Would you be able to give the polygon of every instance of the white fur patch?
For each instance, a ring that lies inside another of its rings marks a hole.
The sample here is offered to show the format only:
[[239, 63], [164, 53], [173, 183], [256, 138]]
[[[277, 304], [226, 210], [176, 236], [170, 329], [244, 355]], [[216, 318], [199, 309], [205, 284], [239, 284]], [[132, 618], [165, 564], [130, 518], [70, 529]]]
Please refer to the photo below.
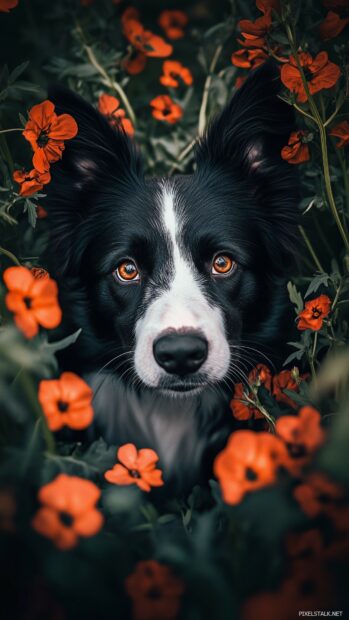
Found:
[[143, 317], [137, 321], [135, 331], [136, 336], [135, 359], [135, 370], [142, 381], [148, 386], [157, 387], [161, 378], [168, 375], [156, 362], [153, 353], [153, 342], [164, 332], [171, 329], [178, 330], [185, 329], [204, 333], [208, 343], [208, 357], [198, 372], [205, 374], [209, 380], [218, 380], [224, 377], [229, 367], [230, 351], [225, 332], [222, 311], [217, 307], [210, 305], [200, 284], [200, 275], [196, 269], [191, 257], [184, 254], [180, 244], [180, 239], [185, 223], [184, 219], [180, 212], [174, 189], [168, 182], [161, 187], [161, 210], [162, 220], [161, 225], [169, 239], [170, 260], [173, 265], [169, 287], [149, 305]]

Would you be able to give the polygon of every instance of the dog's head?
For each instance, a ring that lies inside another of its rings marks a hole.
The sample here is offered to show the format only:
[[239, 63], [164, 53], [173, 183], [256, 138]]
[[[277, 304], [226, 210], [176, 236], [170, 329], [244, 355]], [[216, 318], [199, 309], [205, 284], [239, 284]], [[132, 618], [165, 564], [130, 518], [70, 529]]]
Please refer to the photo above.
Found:
[[49, 95], [59, 113], [70, 113], [78, 123], [79, 135], [67, 144], [62, 160], [52, 166], [53, 178], [47, 201], [52, 242], [56, 260], [55, 274], [60, 283], [66, 320], [84, 329], [77, 347], [84, 367], [97, 370], [105, 365], [137, 384], [175, 393], [192, 394], [204, 386], [221, 383], [240, 374], [242, 365], [236, 361], [261, 343], [271, 343], [278, 327], [285, 270], [293, 249], [298, 191], [293, 167], [281, 159], [280, 150], [287, 142], [293, 123], [291, 108], [278, 98], [279, 82], [277, 70], [269, 62], [252, 74], [209, 128], [197, 146], [195, 172], [191, 175], [160, 179], [144, 178], [139, 153], [127, 136], [111, 127], [91, 106], [68, 90], [55, 89]]

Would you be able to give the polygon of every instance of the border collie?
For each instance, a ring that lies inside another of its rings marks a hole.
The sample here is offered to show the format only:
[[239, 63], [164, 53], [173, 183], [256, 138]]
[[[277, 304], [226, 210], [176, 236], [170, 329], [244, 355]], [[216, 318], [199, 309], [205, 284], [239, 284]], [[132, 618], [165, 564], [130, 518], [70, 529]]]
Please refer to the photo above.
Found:
[[58, 114], [69, 113], [77, 120], [79, 132], [76, 138], [68, 142], [61, 161], [55, 164], [46, 204], [49, 214], [51, 245], [55, 258], [53, 273], [58, 280], [67, 333], [83, 328], [76, 344], [67, 350], [62, 367], [76, 371], [95, 389], [93, 437], [101, 435], [111, 444], [133, 443], [138, 447], [152, 447], [159, 455], [167, 486], [184, 491], [209, 476], [213, 456], [222, 448], [234, 426], [229, 406], [234, 382], [243, 381], [248, 368], [258, 361], [258, 351], [277, 351], [285, 308], [286, 273], [294, 250], [298, 188], [294, 168], [280, 158], [280, 151], [293, 128], [292, 108], [279, 98], [280, 83], [277, 69], [270, 61], [252, 73], [220, 114], [213, 120], [196, 147], [194, 173], [164, 178], [146, 178], [138, 149], [124, 133], [114, 128], [89, 104], [71, 91], [58, 87], [48, 92]]

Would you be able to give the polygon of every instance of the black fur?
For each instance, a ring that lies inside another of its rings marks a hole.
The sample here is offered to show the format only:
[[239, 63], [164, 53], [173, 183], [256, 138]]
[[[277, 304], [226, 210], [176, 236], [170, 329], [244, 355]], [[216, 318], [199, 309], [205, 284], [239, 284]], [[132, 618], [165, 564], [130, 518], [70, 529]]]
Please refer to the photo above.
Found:
[[[154, 223], [158, 209], [154, 198], [158, 181], [144, 178], [140, 156], [132, 142], [122, 133], [115, 130], [86, 102], [66, 89], [58, 88], [49, 91], [49, 99], [55, 103], [57, 113], [72, 113], [79, 126], [79, 135], [67, 143], [62, 160], [52, 167], [53, 178], [47, 199], [52, 248], [55, 258], [54, 275], [58, 280], [64, 315], [64, 333], [72, 332], [81, 326], [83, 331], [75, 346], [67, 350], [61, 365], [80, 373], [95, 389], [95, 422], [93, 431], [115, 444], [131, 441], [139, 447], [152, 447], [158, 452], [168, 486], [183, 491], [209, 475], [212, 458], [223, 445], [234, 426], [228, 405], [232, 390], [231, 377], [194, 398], [169, 399], [135, 381], [132, 363], [135, 322], [145, 311], [148, 303], [166, 286], [166, 264], [169, 271], [167, 244]], [[293, 115], [290, 107], [278, 98], [280, 86], [277, 69], [268, 62], [252, 74], [209, 128], [197, 147], [195, 173], [173, 180], [187, 218], [182, 242], [201, 275], [206, 296], [223, 311], [228, 342], [252, 348], [241, 348], [241, 369], [262, 360], [253, 349], [257, 349], [276, 359], [285, 312], [285, 283], [290, 261], [294, 251], [298, 187], [295, 169], [280, 158], [280, 151], [293, 128]], [[239, 265], [235, 276], [216, 282], [207, 275], [207, 264], [219, 248], [230, 250]], [[118, 286], [111, 275], [119, 260], [132, 255], [142, 266], [144, 277], [140, 286]], [[109, 360], [119, 355], [112, 365]]]

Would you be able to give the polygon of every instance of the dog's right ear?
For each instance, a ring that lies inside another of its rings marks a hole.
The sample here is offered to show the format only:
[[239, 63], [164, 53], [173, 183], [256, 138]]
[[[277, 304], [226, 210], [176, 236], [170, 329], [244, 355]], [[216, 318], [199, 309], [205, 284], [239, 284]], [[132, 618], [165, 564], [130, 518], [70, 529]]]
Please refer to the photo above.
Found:
[[111, 126], [106, 118], [99, 113], [95, 108], [69, 89], [60, 86], [49, 88], [48, 98], [55, 106], [56, 114], [70, 114], [75, 120], [78, 126], [77, 137], [66, 141], [62, 159], [51, 165], [52, 182], [43, 188], [48, 194], [43, 204], [48, 212], [51, 237], [55, 252], [60, 258], [58, 267], [62, 272], [67, 267], [75, 230], [79, 223], [86, 218], [95, 204], [100, 193], [117, 192], [117, 187], [129, 183], [135, 183], [143, 176], [140, 156], [133, 142], [123, 131]]

